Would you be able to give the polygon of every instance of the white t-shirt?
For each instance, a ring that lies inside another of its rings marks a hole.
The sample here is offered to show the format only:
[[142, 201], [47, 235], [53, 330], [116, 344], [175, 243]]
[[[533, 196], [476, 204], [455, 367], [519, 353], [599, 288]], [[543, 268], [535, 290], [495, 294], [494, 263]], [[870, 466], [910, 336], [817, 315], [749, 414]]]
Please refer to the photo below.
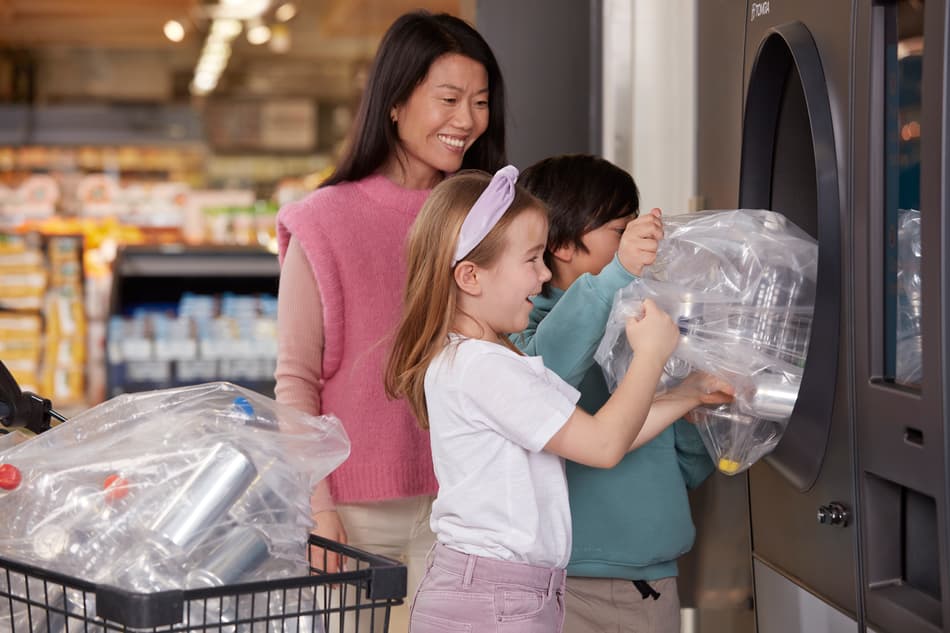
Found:
[[499, 344], [453, 336], [449, 345], [436, 357], [426, 372], [425, 387], [434, 469], [440, 488], [433, 506], [430, 525], [439, 542], [458, 551], [492, 558], [561, 568], [566, 567], [571, 552], [571, 522], [563, 460], [559, 456], [541, 450], [573, 414], [580, 393], [544, 366], [541, 357], [524, 357]]

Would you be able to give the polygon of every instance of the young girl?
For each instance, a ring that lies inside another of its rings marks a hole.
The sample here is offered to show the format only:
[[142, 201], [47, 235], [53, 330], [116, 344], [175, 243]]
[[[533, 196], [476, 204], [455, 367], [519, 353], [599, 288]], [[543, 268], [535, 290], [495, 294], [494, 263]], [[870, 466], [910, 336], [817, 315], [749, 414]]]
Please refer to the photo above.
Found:
[[651, 301], [645, 302], [642, 317], [628, 321], [627, 335], [635, 354], [625, 378], [607, 403], [593, 416], [576, 407], [578, 392], [543, 366], [540, 358], [523, 356], [507, 341], [507, 334], [525, 329], [533, 306], [531, 300], [551, 276], [542, 259], [548, 238], [545, 206], [516, 184], [517, 170], [509, 165], [492, 176], [477, 172], [463, 172], [436, 186], [409, 233], [408, 277], [403, 310], [386, 373], [387, 394], [406, 397], [421, 424], [429, 429], [434, 468], [440, 486], [429, 521], [437, 539], [411, 609], [410, 628], [414, 633], [434, 631], [560, 631], [563, 621], [564, 570], [571, 552], [571, 527], [563, 458], [606, 469], [618, 463], [634, 444], [640, 445], [699, 403], [729, 401], [729, 395], [704, 392], [727, 387], [713, 380], [686, 383], [650, 409], [663, 366], [679, 340], [676, 324]]

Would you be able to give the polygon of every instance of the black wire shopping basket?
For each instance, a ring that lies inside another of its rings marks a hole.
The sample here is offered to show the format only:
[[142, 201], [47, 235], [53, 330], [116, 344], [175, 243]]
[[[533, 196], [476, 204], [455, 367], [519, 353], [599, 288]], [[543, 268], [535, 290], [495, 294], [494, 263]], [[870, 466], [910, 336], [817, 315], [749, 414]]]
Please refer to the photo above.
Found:
[[[219, 587], [168, 591], [143, 594], [89, 582], [0, 557], [0, 631], [14, 633], [103, 633], [117, 631], [265, 633], [330, 633], [335, 631], [381, 633], [388, 631], [391, 607], [402, 604], [406, 591], [406, 567], [397, 561], [312, 535], [310, 539], [311, 576], [254, 582]], [[345, 571], [327, 573], [328, 561], [340, 557]]]

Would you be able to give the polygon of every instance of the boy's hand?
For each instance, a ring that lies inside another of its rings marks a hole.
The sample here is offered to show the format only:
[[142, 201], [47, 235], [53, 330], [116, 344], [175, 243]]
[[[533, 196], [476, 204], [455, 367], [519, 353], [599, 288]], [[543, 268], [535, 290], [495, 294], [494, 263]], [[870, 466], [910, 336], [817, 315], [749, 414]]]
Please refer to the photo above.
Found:
[[635, 275], [640, 276], [644, 267], [653, 263], [656, 258], [658, 243], [663, 237], [662, 211], [655, 207], [649, 213], [641, 215], [628, 223], [622, 235], [618, 251], [618, 257], [620, 262], [627, 271]]
[[626, 334], [630, 345], [636, 355], [645, 354], [650, 355], [664, 363], [675, 349], [679, 342], [680, 334], [679, 329], [668, 314], [656, 305], [655, 301], [645, 298], [641, 315], [629, 317], [626, 322]]
[[699, 405], [716, 405], [728, 403], [734, 399], [735, 389], [731, 384], [711, 374], [695, 371], [670, 391], [694, 401]]

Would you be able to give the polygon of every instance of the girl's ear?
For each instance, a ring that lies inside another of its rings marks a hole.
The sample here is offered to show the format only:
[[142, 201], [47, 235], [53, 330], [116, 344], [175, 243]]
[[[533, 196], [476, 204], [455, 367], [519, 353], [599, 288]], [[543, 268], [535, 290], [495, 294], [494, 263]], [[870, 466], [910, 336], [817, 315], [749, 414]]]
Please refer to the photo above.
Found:
[[455, 281], [460, 290], [465, 293], [474, 296], [478, 296], [482, 293], [479, 281], [477, 267], [472, 263], [464, 260], [455, 267], [453, 273]]

